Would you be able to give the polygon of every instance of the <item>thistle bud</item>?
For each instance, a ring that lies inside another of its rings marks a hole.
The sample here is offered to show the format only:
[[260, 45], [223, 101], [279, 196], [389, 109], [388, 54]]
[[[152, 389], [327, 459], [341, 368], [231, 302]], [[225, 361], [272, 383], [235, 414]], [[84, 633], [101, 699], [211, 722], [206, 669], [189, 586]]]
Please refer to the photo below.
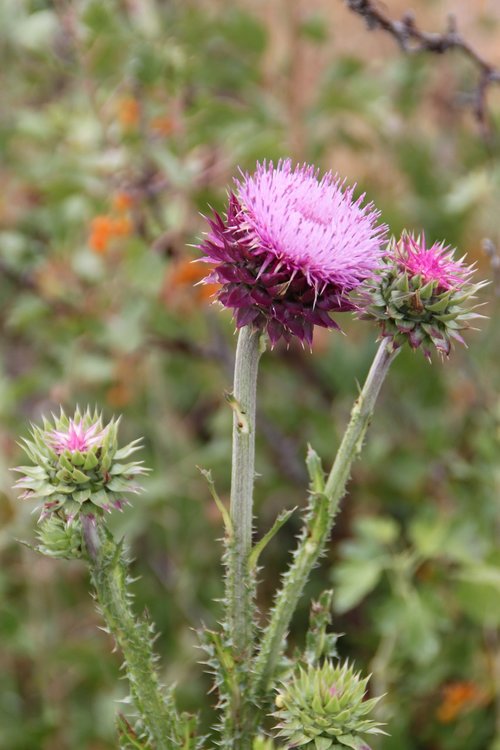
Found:
[[17, 467], [13, 470], [21, 474], [15, 486], [23, 491], [21, 498], [39, 500], [43, 506], [40, 519], [42, 531], [52, 542], [41, 540], [44, 545], [56, 549], [61, 540], [54, 540], [63, 531], [55, 521], [43, 524], [55, 514], [68, 525], [81, 513], [98, 518], [106, 511], [121, 509], [126, 502], [124, 493], [137, 493], [141, 490], [134, 480], [147, 471], [139, 461], [125, 462], [140, 446], [140, 441], [136, 440], [122, 448], [118, 448], [117, 433], [119, 420], [112, 419], [107, 425], [103, 425], [102, 416], [87, 409], [83, 414], [77, 409], [73, 418], [68, 418], [62, 410], [58, 418], [54, 417], [52, 423], [44, 419], [43, 427], [32, 426], [30, 439], [23, 439], [21, 445], [33, 465]]
[[343, 665], [335, 665], [327, 660], [321, 667], [301, 667], [290, 682], [284, 683], [276, 702], [279, 709], [273, 715], [279, 719], [277, 736], [285, 740], [287, 749], [298, 747], [302, 750], [370, 750], [369, 746], [363, 738], [363, 734], [384, 734], [379, 722], [367, 718], [380, 698], [364, 700], [369, 677], [363, 679], [347, 663]]
[[35, 549], [46, 556], [58, 559], [77, 559], [82, 557], [83, 544], [82, 535], [82, 530], [80, 524], [74, 523], [67, 523], [60, 517], [54, 514], [51, 514], [41, 522], [37, 532], [37, 535], [39, 543]]
[[460, 332], [470, 327], [470, 321], [481, 317], [471, 302], [486, 282], [472, 283], [470, 279], [475, 267], [466, 265], [463, 258], [455, 260], [451, 249], [437, 242], [427, 249], [424, 235], [417, 238], [404, 232], [399, 241], [393, 241], [389, 246], [382, 266], [373, 278], [367, 282], [361, 295], [361, 318], [375, 320], [380, 324], [382, 337], [390, 339], [395, 349], [406, 343], [414, 350], [421, 347], [425, 356], [429, 359], [433, 346], [442, 355], [449, 355], [453, 341], [466, 344]]

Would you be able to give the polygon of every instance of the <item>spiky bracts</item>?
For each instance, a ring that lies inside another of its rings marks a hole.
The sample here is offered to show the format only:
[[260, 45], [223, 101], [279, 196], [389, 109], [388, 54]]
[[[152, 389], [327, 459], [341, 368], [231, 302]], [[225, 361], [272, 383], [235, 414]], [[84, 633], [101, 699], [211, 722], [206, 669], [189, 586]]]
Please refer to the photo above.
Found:
[[276, 164], [258, 164], [254, 174], [244, 174], [236, 183], [236, 192], [230, 194], [226, 216], [222, 218], [217, 212], [209, 221], [210, 231], [200, 246], [205, 255], [204, 260], [214, 265], [214, 270], [206, 277], [205, 282], [216, 282], [222, 285], [216, 296], [223, 305], [233, 310], [237, 328], [248, 325], [267, 331], [272, 346], [281, 338], [289, 341], [295, 336], [311, 345], [315, 325], [327, 328], [339, 328], [329, 313], [353, 310], [353, 305], [348, 296], [379, 264], [386, 227], [378, 224], [379, 214], [371, 203], [363, 206], [364, 195], [354, 201], [352, 187], [346, 187], [329, 172], [320, 178], [317, 168], [303, 164], [293, 167], [290, 159]]
[[277, 710], [274, 715], [279, 720], [277, 737], [285, 741], [287, 748], [299, 748], [305, 750], [371, 750], [362, 735], [368, 734], [383, 734], [380, 723], [368, 717], [380, 698], [364, 700], [369, 678], [363, 678], [346, 663], [341, 665], [326, 661], [321, 667], [299, 667], [292, 679], [283, 684], [276, 698]]
[[482, 317], [475, 311], [473, 301], [485, 282], [471, 283], [474, 267], [465, 265], [463, 258], [455, 260], [453, 250], [441, 243], [435, 243], [427, 248], [424, 235], [417, 237], [404, 232], [399, 241], [392, 240], [384, 258], [384, 265], [365, 285], [361, 294], [361, 318], [375, 320], [380, 324], [382, 337], [389, 338], [396, 349], [407, 342], [413, 350], [420, 348], [429, 360], [433, 347], [442, 355], [449, 355], [453, 341], [466, 344], [460, 332], [469, 328], [472, 320]]
[[[62, 410], [59, 417], [53, 417], [52, 421], [43, 420], [43, 427], [32, 426], [30, 439], [23, 439], [21, 445], [34, 466], [21, 466], [13, 469], [22, 475], [15, 486], [23, 491], [22, 498], [36, 500], [42, 503], [41, 521], [54, 514], [69, 524], [81, 513], [92, 513], [98, 516], [114, 508], [121, 509], [126, 502], [124, 495], [141, 491], [135, 479], [147, 471], [140, 462], [127, 460], [140, 446], [140, 440], [136, 440], [122, 448], [118, 448], [117, 435], [119, 420], [113, 419], [103, 426], [102, 417], [98, 412], [91, 413], [89, 409], [82, 413], [77, 409], [73, 417], [69, 419]], [[57, 525], [54, 521], [54, 533]]]

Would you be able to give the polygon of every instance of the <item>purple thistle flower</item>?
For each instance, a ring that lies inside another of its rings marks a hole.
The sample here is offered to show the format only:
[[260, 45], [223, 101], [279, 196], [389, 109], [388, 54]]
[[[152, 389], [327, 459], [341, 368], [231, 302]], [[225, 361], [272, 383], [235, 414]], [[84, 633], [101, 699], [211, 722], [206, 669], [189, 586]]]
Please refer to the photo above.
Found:
[[380, 214], [371, 203], [363, 206], [364, 194], [354, 201], [352, 187], [347, 187], [329, 172], [320, 179], [318, 170], [308, 165], [293, 166], [290, 159], [276, 164], [258, 164], [254, 175], [244, 174], [236, 182], [236, 193], [230, 193], [225, 221], [218, 213], [209, 219], [210, 231], [199, 247], [205, 254], [203, 261], [214, 264], [214, 268], [204, 282], [222, 284], [216, 298], [225, 306], [233, 309], [237, 328], [248, 325], [267, 331], [272, 346], [282, 337], [289, 342], [293, 335], [311, 345], [314, 325], [330, 328], [340, 328], [328, 313], [352, 310], [355, 306], [347, 295], [378, 268], [383, 252], [382, 244], [386, 234], [386, 226], [377, 224]]

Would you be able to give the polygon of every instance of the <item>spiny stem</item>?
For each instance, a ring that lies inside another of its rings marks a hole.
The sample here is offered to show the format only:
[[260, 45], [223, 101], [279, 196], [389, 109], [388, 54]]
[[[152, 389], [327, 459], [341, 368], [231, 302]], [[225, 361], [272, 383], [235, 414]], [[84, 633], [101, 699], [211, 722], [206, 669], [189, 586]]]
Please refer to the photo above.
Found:
[[284, 577], [282, 586], [276, 596], [270, 622], [265, 631], [260, 650], [255, 662], [253, 685], [254, 696], [264, 696], [273, 677], [280, 657], [284, 650], [289, 625], [305, 585], [315, 564], [324, 551], [333, 526], [340, 502], [344, 496], [353, 461], [359, 455], [381, 386], [398, 350], [390, 351], [384, 339], [379, 347], [361, 392], [353, 407], [350, 420], [323, 490], [314, 501], [290, 567]]
[[258, 367], [261, 351], [261, 333], [247, 326], [240, 329], [235, 362], [233, 395], [228, 399], [233, 409], [233, 439], [230, 513], [233, 533], [228, 552], [228, 565], [226, 585], [228, 627], [232, 642], [234, 659], [239, 667], [238, 671], [242, 678], [238, 690], [234, 691], [228, 707], [234, 728], [234, 750], [246, 748], [243, 729], [246, 699], [245, 676], [248, 680], [253, 646], [254, 598], [253, 577], [249, 570], [249, 559], [252, 543], [253, 497], [255, 450], [255, 430], [256, 390]]
[[82, 516], [82, 529], [88, 556], [91, 578], [95, 591], [98, 604], [110, 633], [123, 654], [126, 672], [130, 685], [133, 702], [150, 740], [156, 750], [172, 750], [176, 747], [173, 728], [175, 718], [172, 714], [173, 708], [163, 696], [156, 667], [156, 658], [153, 651], [150, 625], [143, 619], [136, 618], [130, 605], [130, 595], [127, 591], [127, 568], [123, 557], [121, 544], [117, 544], [110, 533], [103, 527], [98, 527], [93, 517]]

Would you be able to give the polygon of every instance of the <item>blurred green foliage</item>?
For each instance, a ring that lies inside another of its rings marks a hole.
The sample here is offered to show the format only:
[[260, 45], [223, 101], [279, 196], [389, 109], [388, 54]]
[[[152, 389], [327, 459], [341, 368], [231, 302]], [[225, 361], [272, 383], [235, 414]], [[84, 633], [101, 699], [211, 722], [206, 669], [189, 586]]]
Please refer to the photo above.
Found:
[[[332, 3], [333, 30], [319, 11], [297, 19], [290, 34], [243, 4], [214, 0], [76, 0], [72, 3], [0, 2], [0, 60], [3, 76], [1, 109], [0, 280], [1, 295], [0, 454], [0, 747], [11, 750], [103, 750], [114, 747], [114, 702], [126, 693], [109, 637], [99, 631], [84, 566], [38, 558], [15, 539], [33, 539], [32, 507], [15, 499], [8, 467], [20, 461], [16, 438], [45, 411], [97, 403], [109, 414], [123, 412], [123, 442], [144, 434], [146, 463], [154, 469], [143, 496], [111, 524], [128, 539], [135, 561], [137, 608], [147, 607], [158, 626], [165, 681], [178, 681], [181, 708], [202, 709], [204, 727], [210, 725], [209, 683], [197, 661], [195, 628], [218, 618], [221, 522], [197, 465], [211, 469], [223, 499], [229, 491], [230, 415], [222, 393], [230, 387], [234, 340], [230, 317], [207, 304], [192, 246], [204, 228], [199, 213], [220, 205], [237, 167], [252, 168], [255, 160], [289, 155], [346, 173], [382, 210], [393, 231], [424, 228], [430, 240], [445, 238], [479, 261], [483, 278], [492, 274], [480, 250], [483, 235], [498, 241], [499, 143], [484, 144], [456, 96], [470, 83], [470, 69], [455, 59], [451, 80], [439, 76], [440, 59], [389, 57], [374, 67], [361, 49], [339, 54], [336, 3]], [[500, 558], [498, 553], [500, 406], [498, 395], [498, 329], [493, 285], [484, 294], [490, 320], [468, 337], [470, 348], [430, 367], [420, 356], [404, 351], [393, 368], [325, 560], [307, 590], [314, 596], [334, 582], [339, 651], [373, 674], [373, 692], [388, 692], [379, 712], [392, 734], [375, 747], [389, 750], [498, 750], [500, 744]], [[258, 453], [258, 532], [266, 532], [281, 509], [305, 503], [304, 459], [308, 441], [330, 461], [374, 349], [375, 330], [363, 323], [344, 321], [347, 336], [319, 334], [312, 355], [295, 346], [267, 353], [262, 363]], [[294, 516], [265, 552], [260, 597], [265, 611], [301, 522]], [[318, 54], [323, 62], [311, 88], [302, 88], [294, 61]], [[306, 600], [295, 621], [292, 638], [300, 641], [308, 617]], [[492, 104], [493, 127], [500, 131], [500, 110]]]

